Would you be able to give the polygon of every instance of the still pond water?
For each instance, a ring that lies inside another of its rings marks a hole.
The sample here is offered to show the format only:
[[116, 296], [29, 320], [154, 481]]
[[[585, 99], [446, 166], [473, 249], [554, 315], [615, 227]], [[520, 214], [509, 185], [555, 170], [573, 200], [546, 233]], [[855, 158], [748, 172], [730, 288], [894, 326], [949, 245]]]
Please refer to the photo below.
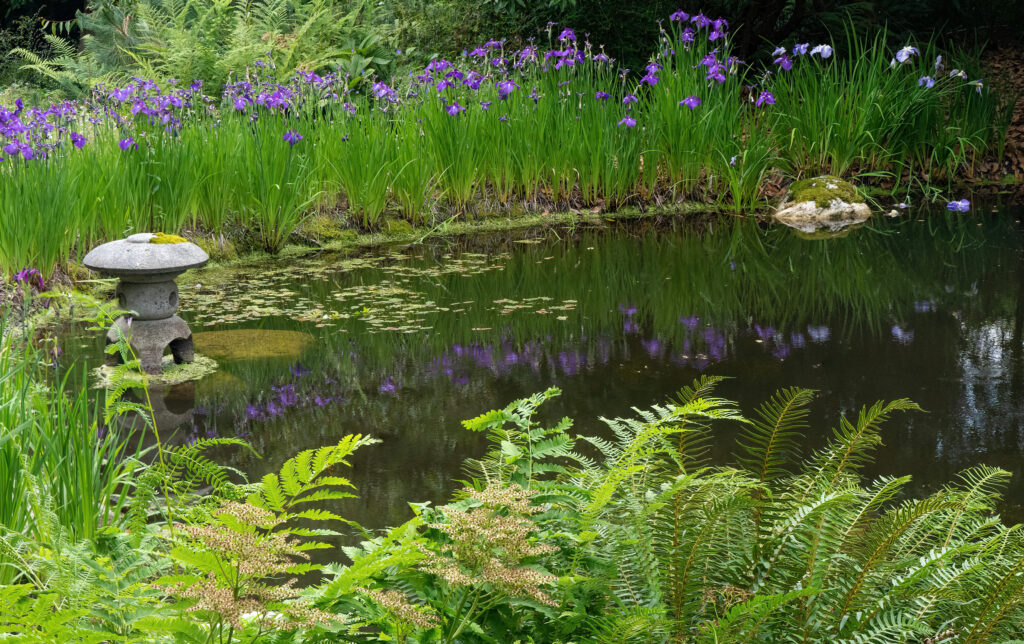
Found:
[[[463, 477], [462, 460], [483, 453], [484, 438], [461, 428], [460, 421], [554, 385], [564, 392], [543, 409], [543, 420], [572, 417], [578, 433], [602, 433], [601, 417], [631, 416], [631, 408], [662, 403], [703, 373], [731, 376], [718, 391], [750, 411], [778, 387], [796, 385], [817, 389], [805, 452], [821, 446], [839, 417], [875, 400], [909, 396], [928, 412], [897, 416], [884, 428], [884, 445], [868, 475], [912, 474], [915, 493], [926, 493], [970, 465], [986, 462], [1014, 473], [1004, 512], [1018, 521], [1024, 513], [1024, 233], [1013, 211], [996, 214], [946, 214], [880, 220], [837, 239], [807, 239], [784, 227], [763, 228], [747, 221], [699, 222], [672, 219], [504, 234], [395, 248], [356, 258], [325, 256], [262, 268], [191, 272], [180, 278], [182, 315], [193, 327], [197, 351], [219, 361], [219, 371], [200, 381], [154, 393], [164, 437], [176, 426], [175, 442], [198, 436], [239, 436], [249, 440], [262, 459], [240, 451], [216, 455], [256, 479], [301, 450], [332, 443], [347, 433], [371, 434], [383, 441], [356, 454], [350, 474], [360, 496], [341, 507], [348, 517], [372, 528], [399, 523], [412, 515], [407, 502], [443, 502]], [[103, 361], [99, 333], [68, 336], [65, 355], [95, 365]], [[714, 458], [725, 463], [734, 449], [735, 427], [719, 427]]]

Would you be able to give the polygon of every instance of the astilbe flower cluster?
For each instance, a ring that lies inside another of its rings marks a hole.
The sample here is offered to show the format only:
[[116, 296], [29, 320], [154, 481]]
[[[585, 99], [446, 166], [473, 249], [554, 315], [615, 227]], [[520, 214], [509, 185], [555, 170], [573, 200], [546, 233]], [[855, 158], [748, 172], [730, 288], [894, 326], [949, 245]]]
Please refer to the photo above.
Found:
[[483, 490], [464, 489], [471, 508], [464, 510], [453, 504], [442, 509], [446, 521], [428, 525], [445, 535], [448, 540], [440, 545], [440, 553], [426, 550], [427, 558], [420, 568], [454, 586], [472, 586], [484, 581], [494, 591], [517, 597], [528, 597], [548, 605], [557, 605], [542, 587], [557, 581], [555, 576], [522, 566], [524, 560], [558, 550], [553, 546], [532, 542], [530, 536], [539, 529], [530, 517], [541, 510], [530, 502], [534, 493], [514, 484], [507, 486], [492, 484]]
[[191, 539], [191, 546], [214, 554], [219, 562], [216, 570], [207, 571], [203, 578], [193, 583], [180, 582], [172, 587], [171, 592], [180, 598], [196, 600], [188, 612], [211, 612], [237, 629], [244, 628], [247, 623], [265, 627], [305, 627], [322, 626], [339, 620], [339, 616], [296, 601], [300, 593], [294, 588], [295, 578], [283, 579], [289, 576], [296, 560], [308, 561], [309, 556], [284, 534], [266, 532], [278, 521], [273, 513], [246, 503], [228, 502], [215, 513], [215, 523], [177, 527]]

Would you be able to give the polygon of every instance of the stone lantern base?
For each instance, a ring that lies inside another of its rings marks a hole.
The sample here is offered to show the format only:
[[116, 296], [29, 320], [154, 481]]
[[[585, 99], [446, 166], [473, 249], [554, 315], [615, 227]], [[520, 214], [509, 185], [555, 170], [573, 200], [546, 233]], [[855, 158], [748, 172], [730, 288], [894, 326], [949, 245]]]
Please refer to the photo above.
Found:
[[[118, 331], [126, 338], [139, 360], [142, 370], [150, 374], [158, 374], [162, 373], [161, 360], [165, 350], [170, 347], [175, 364], [190, 363], [194, 361], [194, 348], [191, 330], [186, 322], [175, 315], [167, 318], [156, 320], [134, 320], [129, 324], [125, 317], [118, 318], [106, 335], [108, 345], [118, 342]], [[119, 353], [107, 354], [106, 363], [113, 366], [122, 362]]]

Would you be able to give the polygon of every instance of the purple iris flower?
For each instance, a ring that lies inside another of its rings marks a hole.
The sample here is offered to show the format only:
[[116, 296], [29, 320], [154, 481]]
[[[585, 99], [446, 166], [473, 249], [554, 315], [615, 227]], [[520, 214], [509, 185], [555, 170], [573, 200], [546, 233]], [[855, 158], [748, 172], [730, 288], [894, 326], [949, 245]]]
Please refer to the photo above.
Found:
[[239, 96], [234, 99], [234, 108], [239, 111], [244, 111], [247, 107], [247, 102], [245, 98]]
[[630, 94], [626, 94], [622, 100], [622, 104], [627, 105], [632, 103], [636, 103], [639, 99], [634, 95]]
[[685, 43], [690, 43], [694, 42], [695, 38], [695, 34], [694, 30], [690, 27], [686, 27], [681, 34], [681, 41]]
[[809, 46], [809, 43], [799, 44], [795, 45], [792, 52], [794, 56], [807, 54]]
[[833, 52], [833, 47], [824, 44], [815, 46], [810, 52], [811, 57], [812, 56], [819, 54], [823, 60], [824, 59], [830, 58]]
[[755, 102], [755, 106], [759, 107], [763, 105], [775, 105], [775, 99], [772, 93], [766, 91], [762, 91]]
[[129, 136], [119, 141], [119, 146], [121, 150], [125, 151], [132, 147], [137, 147], [133, 138], [134, 137]]
[[968, 212], [970, 209], [970, 201], [967, 199], [962, 199], [958, 201], [950, 201], [947, 205], [947, 210], [955, 212]]
[[25, 268], [14, 274], [13, 279], [14, 283], [27, 285], [36, 282], [42, 290], [43, 286], [42, 276], [38, 270], [33, 268]]
[[450, 115], [455, 116], [466, 109], [457, 102], [455, 102], [446, 107], [446, 112]]
[[381, 393], [394, 394], [397, 388], [396, 385], [391, 377], [388, 377], [380, 384], [379, 389]]
[[708, 67], [708, 73], [706, 76], [706, 80], [714, 80], [719, 83], [724, 83], [726, 79], [724, 74], [725, 68], [723, 65], [717, 64]]
[[690, 18], [691, 23], [695, 24], [699, 28], [704, 28], [711, 24], [711, 20], [705, 16], [701, 12], [700, 14], [695, 15]]
[[76, 148], [80, 149], [86, 144], [87, 140], [83, 135], [77, 132], [70, 132], [70, 138], [72, 143]]
[[618, 122], [618, 126], [624, 126], [632, 128], [636, 125], [636, 120], [628, 115]]
[[595, 95], [595, 100], [605, 101], [611, 97], [609, 93], [602, 91], [597, 91]]
[[397, 99], [394, 90], [386, 84], [382, 82], [377, 82], [372, 85], [371, 88], [372, 93], [379, 99], [393, 101]]
[[774, 60], [773, 63], [779, 65], [782, 69], [787, 71], [792, 69], [792, 61], [787, 55], [783, 54]]
[[927, 90], [933, 87], [935, 83], [934, 79], [928, 76], [923, 76], [919, 78], [918, 85], [919, 87], [924, 86]]
[[592, 58], [593, 62], [607, 63], [611, 60], [609, 56], [603, 52], [594, 55]]
[[680, 101], [679, 105], [681, 106], [685, 105], [687, 107], [692, 110], [701, 105], [702, 101], [698, 96], [692, 95]]
[[436, 72], [441, 72], [451, 67], [451, 63], [445, 59], [439, 59], [430, 62], [426, 67], [426, 71], [433, 73]]
[[689, 20], [689, 14], [688, 14], [680, 9], [672, 13], [669, 17], [670, 21], [679, 22], [684, 22]]
[[907, 63], [913, 55], [919, 55], [919, 50], [915, 47], [909, 46], [905, 46], [896, 53], [894, 60], [900, 63]]
[[496, 84], [499, 94], [499, 99], [503, 100], [515, 89], [520, 88], [512, 79], [507, 79], [502, 81], [498, 81]]
[[481, 108], [486, 111], [487, 110], [488, 110], [492, 103], [491, 101], [481, 101], [480, 104]]
[[772, 52], [772, 56], [777, 57], [781, 56], [786, 54], [787, 50], [783, 47], [778, 47]]
[[558, 39], [576, 42], [576, 36], [574, 31], [570, 28], [566, 28], [559, 34]]
[[648, 73], [640, 80], [641, 84], [647, 84], [652, 87], [658, 83], [659, 79], [658, 77], [652, 74]]
[[295, 130], [290, 128], [283, 136], [283, 140], [287, 142], [291, 146], [293, 146], [304, 138]]

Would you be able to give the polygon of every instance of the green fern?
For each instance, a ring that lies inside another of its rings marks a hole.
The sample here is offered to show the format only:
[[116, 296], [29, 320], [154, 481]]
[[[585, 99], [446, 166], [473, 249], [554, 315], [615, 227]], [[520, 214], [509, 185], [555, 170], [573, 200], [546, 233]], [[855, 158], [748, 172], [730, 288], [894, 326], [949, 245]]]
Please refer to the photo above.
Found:
[[275, 513], [278, 525], [294, 519], [334, 520], [346, 521], [341, 517], [325, 510], [301, 509], [295, 507], [302, 504], [349, 498], [354, 495], [339, 488], [353, 488], [348, 478], [329, 474], [330, 470], [337, 465], [348, 465], [347, 459], [358, 448], [380, 442], [375, 439], [359, 435], [346, 435], [336, 445], [303, 451], [284, 463], [279, 474], [269, 473], [263, 477], [257, 490], [248, 496], [247, 501], [251, 505]]

